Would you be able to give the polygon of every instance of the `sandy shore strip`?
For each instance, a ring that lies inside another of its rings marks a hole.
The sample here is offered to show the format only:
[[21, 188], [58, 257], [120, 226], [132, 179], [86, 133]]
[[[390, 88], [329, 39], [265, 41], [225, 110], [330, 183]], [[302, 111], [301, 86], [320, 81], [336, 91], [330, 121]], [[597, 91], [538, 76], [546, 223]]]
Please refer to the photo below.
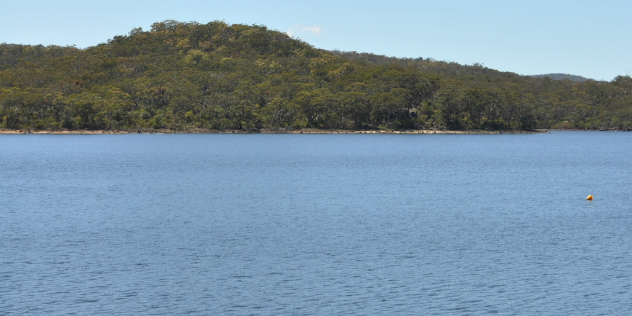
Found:
[[251, 130], [220, 130], [198, 129], [181, 130], [157, 129], [121, 130], [22, 130], [0, 129], [0, 134], [39, 134], [62, 135], [91, 135], [114, 134], [522, 134], [547, 133], [549, 130], [523, 131], [485, 131], [481, 130], [463, 131], [437, 130], [403, 130], [399, 131], [393, 130], [325, 130], [309, 128], [298, 130], [269, 129]]

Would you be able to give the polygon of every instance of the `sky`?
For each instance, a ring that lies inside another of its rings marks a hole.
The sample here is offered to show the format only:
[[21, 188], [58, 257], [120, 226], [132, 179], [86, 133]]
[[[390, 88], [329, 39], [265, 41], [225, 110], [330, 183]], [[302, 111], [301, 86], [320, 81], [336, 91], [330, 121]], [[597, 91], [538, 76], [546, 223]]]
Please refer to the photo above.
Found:
[[333, 50], [365, 52], [388, 56], [413, 58], [422, 57], [468, 65], [479, 63], [488, 68], [525, 75], [564, 73], [609, 81], [620, 75], [632, 75], [632, 1], [628, 0], [473, 0], [469, 1], [449, 0], [391, 0], [387, 1], [367, 0], [314, 0], [310, 1], [256, 0], [109, 0], [105, 1], [47, 0], [0, 0], [0, 43], [56, 45], [84, 48], [106, 42], [116, 35], [127, 35], [132, 28], [141, 27], [148, 31], [153, 23], [168, 20], [206, 24], [212, 21], [224, 21], [230, 24], [262, 25], [274, 30], [285, 32], [318, 48]]

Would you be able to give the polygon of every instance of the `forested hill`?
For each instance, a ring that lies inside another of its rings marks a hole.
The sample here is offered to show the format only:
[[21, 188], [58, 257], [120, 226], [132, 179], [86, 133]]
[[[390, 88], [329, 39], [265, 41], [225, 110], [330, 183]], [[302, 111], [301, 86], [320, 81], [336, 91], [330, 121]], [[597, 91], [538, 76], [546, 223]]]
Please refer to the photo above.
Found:
[[556, 80], [523, 76], [489, 69], [480, 64], [462, 65], [422, 58], [402, 59], [366, 54], [324, 51], [263, 26], [231, 25], [216, 21], [206, 24], [165, 21], [151, 25], [151, 30], [133, 29], [127, 36], [116, 36], [106, 43], [85, 49], [70, 47], [0, 44], [0, 128], [51, 130], [61, 129], [124, 130], [151, 129], [191, 130], [197, 128], [221, 130], [299, 129], [306, 128], [335, 129], [420, 129], [479, 130], [553, 128], [605, 129], [632, 129], [632, 77], [617, 77], [612, 82]]

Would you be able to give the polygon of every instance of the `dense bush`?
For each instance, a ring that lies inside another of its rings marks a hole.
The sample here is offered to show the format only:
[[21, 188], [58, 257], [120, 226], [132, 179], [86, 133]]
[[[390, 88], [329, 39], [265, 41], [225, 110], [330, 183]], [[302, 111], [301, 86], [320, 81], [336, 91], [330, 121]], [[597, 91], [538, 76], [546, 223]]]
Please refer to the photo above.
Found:
[[481, 129], [485, 130], [546, 128], [623, 129], [632, 128], [632, 78], [619, 76], [611, 82], [556, 80], [523, 76], [495, 71], [478, 64], [467, 66], [421, 58], [401, 59], [351, 52], [331, 52], [317, 49], [301, 41], [262, 26], [230, 25], [218, 21], [205, 24], [165, 21], [153, 24], [151, 30], [134, 29], [126, 36], [116, 36], [108, 42], [84, 50], [70, 47], [0, 44], [0, 127], [12, 129], [118, 129], [163, 128], [182, 130], [194, 128], [251, 130], [263, 128], [380, 129]]

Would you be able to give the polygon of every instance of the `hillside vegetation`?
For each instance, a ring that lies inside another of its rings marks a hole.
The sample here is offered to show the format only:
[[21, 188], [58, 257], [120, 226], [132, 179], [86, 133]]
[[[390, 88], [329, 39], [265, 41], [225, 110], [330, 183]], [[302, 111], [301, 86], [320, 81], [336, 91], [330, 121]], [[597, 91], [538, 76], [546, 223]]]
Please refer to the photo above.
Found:
[[533, 77], [537, 77], [542, 78], [549, 77], [554, 80], [569, 80], [578, 82], [582, 82], [590, 79], [581, 76], [559, 73], [550, 73], [552, 74], [533, 75]]
[[255, 131], [263, 128], [285, 130], [309, 128], [330, 129], [393, 129], [486, 130], [552, 128], [603, 129], [632, 129], [632, 77], [617, 77], [612, 82], [558, 80], [525, 76], [492, 70], [479, 64], [468, 66], [422, 58], [401, 59], [369, 54], [320, 50], [280, 32], [257, 25], [231, 25], [217, 21], [206, 24], [165, 21], [151, 25], [151, 30], [133, 29], [127, 36], [117, 36], [105, 43], [85, 49], [71, 47], [0, 44], [0, 128], [45, 130], [68, 129], [109, 130], [165, 129], [178, 130], [202, 129]]

